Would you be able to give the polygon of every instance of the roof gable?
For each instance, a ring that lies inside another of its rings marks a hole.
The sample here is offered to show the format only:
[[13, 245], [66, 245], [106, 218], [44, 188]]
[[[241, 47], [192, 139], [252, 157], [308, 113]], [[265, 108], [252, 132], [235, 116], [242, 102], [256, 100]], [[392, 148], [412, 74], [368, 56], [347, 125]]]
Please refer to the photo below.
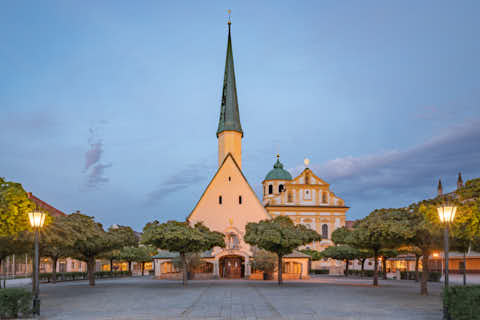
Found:
[[[235, 226], [241, 229], [244, 229], [246, 222], [254, 222], [266, 219], [270, 219], [271, 215], [267, 212], [254, 191], [248, 182], [233, 156], [229, 152], [211, 180], [197, 203], [187, 218], [187, 221], [192, 222], [203, 221], [208, 228], [212, 228], [211, 223], [216, 224], [223, 224], [226, 229], [229, 226]], [[222, 205], [219, 204], [219, 196], [222, 196]], [[240, 195], [242, 198], [242, 204], [238, 203]], [[224, 231], [216, 227], [217, 231]]]
[[301, 178], [306, 177], [304, 176], [308, 173], [309, 176], [315, 180], [316, 180], [316, 184], [329, 186], [329, 184], [325, 181], [313, 173], [313, 171], [308, 168], [305, 168], [299, 175], [292, 180], [292, 183], [297, 184], [299, 184]]

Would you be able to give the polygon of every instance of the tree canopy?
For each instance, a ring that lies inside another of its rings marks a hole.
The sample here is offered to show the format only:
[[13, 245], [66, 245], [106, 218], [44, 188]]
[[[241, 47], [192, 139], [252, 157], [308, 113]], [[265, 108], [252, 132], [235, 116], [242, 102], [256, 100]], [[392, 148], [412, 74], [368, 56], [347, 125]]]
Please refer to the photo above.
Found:
[[211, 231], [201, 223], [197, 223], [192, 227], [186, 222], [169, 221], [161, 224], [157, 221], [146, 224], [143, 230], [142, 243], [151, 245], [157, 248], [179, 253], [184, 266], [183, 271], [183, 282], [185, 286], [187, 282], [187, 263], [184, 255], [190, 253], [198, 253], [212, 249], [214, 247], [225, 247], [224, 234], [216, 231]]
[[360, 250], [352, 247], [348, 245], [339, 245], [333, 246], [328, 247], [321, 252], [321, 255], [326, 258], [329, 258], [337, 260], [345, 261], [346, 265], [345, 276], [348, 276], [349, 261], [357, 259], [360, 255]]
[[[246, 227], [246, 233], [244, 237], [245, 242], [249, 244], [257, 247], [277, 254], [278, 258], [278, 265], [282, 266], [282, 257], [293, 252], [293, 250], [301, 246], [309, 243], [315, 240], [321, 240], [321, 236], [317, 232], [302, 225], [295, 225], [289, 217], [285, 216], [278, 216], [273, 219], [263, 220], [257, 223], [248, 223]], [[282, 268], [278, 267], [278, 283], [282, 284]]]
[[94, 270], [95, 272], [95, 259], [99, 256], [114, 249], [118, 248], [119, 244], [111, 233], [104, 230], [102, 225], [95, 221], [93, 217], [84, 215], [77, 212], [68, 216], [67, 220], [70, 228], [74, 231], [74, 238], [72, 246], [76, 258], [87, 262], [87, 268], [90, 286], [95, 286]]
[[7, 181], [3, 178], [0, 177], [0, 221], [2, 222], [0, 225], [0, 236], [5, 236], [14, 235], [22, 231], [28, 230], [30, 228], [28, 218], [28, 212], [34, 209], [35, 205], [31, 202], [21, 184]]
[[380, 249], [394, 248], [406, 242], [413, 236], [414, 232], [411, 227], [408, 217], [409, 213], [406, 209], [378, 209], [369, 214], [368, 216], [358, 221], [352, 233], [352, 243], [358, 248], [370, 250], [373, 254], [374, 262], [374, 272], [373, 285], [378, 287], [378, 258]]

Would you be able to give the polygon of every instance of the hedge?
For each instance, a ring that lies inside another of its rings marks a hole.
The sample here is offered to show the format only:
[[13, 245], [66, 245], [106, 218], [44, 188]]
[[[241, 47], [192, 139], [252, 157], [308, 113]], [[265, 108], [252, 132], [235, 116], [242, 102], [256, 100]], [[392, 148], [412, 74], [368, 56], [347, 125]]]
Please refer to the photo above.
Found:
[[443, 298], [443, 302], [448, 311], [449, 318], [452, 320], [480, 320], [480, 285], [473, 286], [455, 286], [444, 289]]
[[[415, 271], [402, 271], [401, 273], [400, 271], [400, 276], [401, 280], [415, 280]], [[428, 281], [435, 282], [439, 282], [442, 276], [442, 273], [440, 272], [429, 272], [429, 277]], [[419, 272], [419, 281], [420, 281], [422, 276], [422, 272]]]
[[[88, 272], [64, 272], [62, 273], [56, 273], [56, 281], [67, 281], [84, 280], [88, 280]], [[127, 271], [100, 271], [94, 273], [96, 279], [111, 278], [130, 276], [131, 274]], [[51, 282], [52, 277], [52, 273], [40, 273], [39, 276], [40, 281], [44, 281]]]
[[[362, 271], [360, 270], [349, 270], [348, 274], [351, 275], [358, 276], [362, 276]], [[373, 277], [374, 273], [374, 271], [372, 270], [364, 270], [363, 272], [363, 276], [366, 277]], [[383, 275], [384, 274], [380, 271], [378, 271], [378, 277], [382, 277]]]
[[329, 269], [312, 269], [311, 272], [313, 274], [329, 274]]
[[7, 319], [23, 317], [30, 317], [32, 312], [32, 295], [30, 291], [20, 288], [5, 288], [0, 290], [0, 319]]

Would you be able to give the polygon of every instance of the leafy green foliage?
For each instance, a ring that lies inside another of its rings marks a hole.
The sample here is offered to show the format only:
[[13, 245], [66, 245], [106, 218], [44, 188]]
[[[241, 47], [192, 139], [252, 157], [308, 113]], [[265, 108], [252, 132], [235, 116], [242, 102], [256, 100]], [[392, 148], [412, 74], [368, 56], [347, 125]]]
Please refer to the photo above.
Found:
[[224, 234], [216, 231], [210, 231], [207, 227], [200, 223], [195, 224], [195, 226], [190, 226], [188, 222], [169, 221], [161, 224], [157, 221], [146, 224], [143, 230], [142, 243], [151, 245], [157, 248], [179, 253], [182, 260], [183, 267], [183, 280], [184, 286], [187, 282], [187, 273], [188, 265], [186, 259], [186, 254], [193, 253], [198, 253], [212, 249], [214, 247], [225, 247]]
[[338, 245], [336, 246], [332, 246], [328, 247], [321, 252], [321, 255], [326, 258], [330, 258], [332, 259], [345, 261], [346, 265], [345, 276], [348, 276], [349, 261], [354, 260], [358, 258], [360, 254], [360, 250], [359, 250], [348, 245]]
[[358, 221], [351, 235], [351, 243], [358, 248], [369, 250], [373, 253], [374, 263], [374, 272], [373, 285], [378, 286], [378, 257], [381, 249], [394, 248], [407, 242], [414, 235], [413, 222], [409, 220], [409, 212], [405, 209], [378, 209], [369, 214], [368, 216]]
[[22, 231], [28, 230], [30, 229], [28, 217], [28, 212], [34, 209], [34, 205], [28, 198], [28, 196], [21, 184], [7, 181], [0, 177], [0, 221], [2, 222], [0, 225], [0, 236], [7, 236], [14, 235]]
[[[289, 217], [283, 216], [278, 216], [270, 220], [263, 220], [257, 223], [248, 223], [246, 227], [246, 233], [244, 237], [245, 242], [249, 244], [257, 247], [277, 254], [278, 258], [278, 265], [282, 265], [282, 257], [293, 252], [293, 250], [301, 246], [309, 243], [315, 240], [321, 240], [321, 236], [317, 232], [302, 225], [295, 225]], [[278, 279], [280, 285], [282, 282], [282, 268], [279, 268]]]
[[450, 287], [444, 290], [443, 299], [443, 304], [447, 307], [448, 313], [451, 319], [460, 320], [480, 320], [480, 286], [476, 285], [477, 286], [456, 286]]
[[0, 289], [0, 319], [7, 319], [18, 318], [21, 316], [30, 316], [32, 311], [31, 309], [32, 297], [32, 293], [22, 288], [7, 288], [3, 289]]
[[332, 232], [331, 237], [332, 241], [337, 245], [341, 244], [343, 245], [352, 243], [352, 231], [348, 229], [345, 227], [341, 227], [336, 229]]
[[459, 196], [461, 201], [476, 200], [477, 202], [480, 198], [480, 178], [475, 178], [477, 179], [473, 179], [466, 182], [464, 187], [457, 190], [456, 192]]
[[277, 256], [273, 253], [265, 250], [259, 249], [255, 249], [253, 253], [253, 260], [252, 265], [256, 270], [263, 271], [267, 273], [273, 273], [277, 265]]
[[100, 223], [94, 221], [94, 217], [87, 216], [77, 212], [72, 214], [67, 217], [66, 222], [68, 226], [73, 232], [74, 237], [72, 247], [74, 253], [74, 257], [87, 262], [87, 268], [89, 276], [89, 282], [91, 286], [95, 286], [95, 279], [94, 275], [96, 258], [105, 253], [118, 248], [119, 243], [110, 232], [106, 232]]
[[310, 249], [302, 249], [301, 252], [306, 254], [310, 256], [313, 262], [314, 261], [318, 261], [322, 259], [323, 258], [321, 252], [316, 250]]

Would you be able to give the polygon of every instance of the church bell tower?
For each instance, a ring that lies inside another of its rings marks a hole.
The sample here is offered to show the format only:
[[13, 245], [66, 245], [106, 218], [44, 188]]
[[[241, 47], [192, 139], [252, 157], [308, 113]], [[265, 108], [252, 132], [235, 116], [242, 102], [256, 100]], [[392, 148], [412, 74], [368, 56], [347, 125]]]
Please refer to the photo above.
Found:
[[220, 115], [218, 129], [216, 134], [218, 139], [218, 165], [220, 166], [223, 162], [226, 156], [230, 153], [241, 168], [242, 161], [241, 156], [241, 142], [243, 135], [240, 119], [236, 87], [233, 56], [231, 38], [231, 22], [229, 19], [228, 24], [228, 38], [226, 58], [224, 77], [222, 96]]

